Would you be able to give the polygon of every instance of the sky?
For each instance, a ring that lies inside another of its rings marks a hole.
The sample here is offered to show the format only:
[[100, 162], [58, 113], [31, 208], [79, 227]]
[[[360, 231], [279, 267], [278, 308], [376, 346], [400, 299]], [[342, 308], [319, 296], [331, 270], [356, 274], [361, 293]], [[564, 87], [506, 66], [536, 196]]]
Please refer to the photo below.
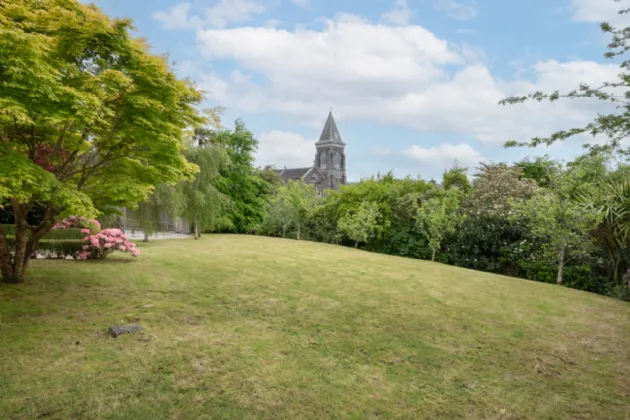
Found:
[[617, 15], [619, 9], [630, 4], [630, 0], [438, 0], [93, 0], [108, 16], [132, 18], [137, 35], [147, 39], [153, 53], [168, 54], [178, 76], [191, 78], [206, 94], [205, 106], [224, 106], [222, 125], [230, 129], [240, 117], [260, 142], [256, 160], [259, 165], [274, 164], [277, 168], [313, 166], [315, 145], [331, 108], [346, 146], [348, 181], [392, 170], [395, 175], [438, 179], [456, 161], [473, 172], [480, 162], [512, 162], [528, 156], [548, 155], [566, 161], [580, 154], [583, 143], [594, 139], [581, 137], [548, 147], [505, 149], [502, 145], [509, 140], [523, 141], [560, 130], [584, 125], [605, 109], [597, 101], [577, 100], [502, 106], [498, 102], [505, 97], [539, 91], [569, 91], [584, 82], [594, 85], [613, 80], [619, 72], [619, 65], [603, 57], [608, 39], [598, 28], [601, 21], [630, 27], [630, 15]]

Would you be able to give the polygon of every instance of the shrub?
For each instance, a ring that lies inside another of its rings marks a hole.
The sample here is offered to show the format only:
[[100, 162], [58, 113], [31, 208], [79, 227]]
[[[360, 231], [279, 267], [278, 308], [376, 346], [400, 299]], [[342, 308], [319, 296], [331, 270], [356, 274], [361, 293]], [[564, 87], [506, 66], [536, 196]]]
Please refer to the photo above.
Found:
[[6, 236], [9, 236], [14, 237], [16, 233], [16, 229], [14, 224], [3, 224], [2, 226], [4, 230]]
[[44, 234], [44, 239], [57, 240], [78, 240], [80, 241], [84, 239], [85, 233], [79, 228], [66, 228], [62, 229], [54, 229], [49, 232], [45, 236]]
[[81, 229], [89, 229], [91, 233], [98, 233], [101, 229], [101, 225], [98, 220], [92, 219], [87, 219], [83, 217], [73, 216], [69, 216], [53, 226], [53, 230], [60, 230], [76, 228]]
[[612, 288], [608, 294], [608, 296], [624, 301], [626, 301], [630, 302], [630, 287], [626, 284], [622, 285], [619, 285]]
[[[84, 241], [80, 239], [51, 239], [45, 238], [40, 241], [36, 253], [47, 258], [55, 258], [64, 259], [69, 256], [75, 259], [78, 258], [84, 244]], [[9, 249], [14, 249], [15, 243], [15, 236], [7, 237]]]
[[42, 239], [39, 244], [38, 253], [48, 258], [54, 258], [65, 259], [69, 256], [75, 259], [79, 258], [79, 254], [81, 251], [84, 244], [83, 240], [71, 239], [60, 240], [48, 239]]
[[84, 259], [103, 259], [113, 251], [130, 252], [135, 257], [139, 256], [140, 252], [135, 243], [128, 241], [127, 237], [120, 229], [112, 228], [103, 230], [94, 235], [90, 235], [89, 230], [84, 229], [85, 236], [84, 240], [84, 244], [79, 254], [79, 258]]

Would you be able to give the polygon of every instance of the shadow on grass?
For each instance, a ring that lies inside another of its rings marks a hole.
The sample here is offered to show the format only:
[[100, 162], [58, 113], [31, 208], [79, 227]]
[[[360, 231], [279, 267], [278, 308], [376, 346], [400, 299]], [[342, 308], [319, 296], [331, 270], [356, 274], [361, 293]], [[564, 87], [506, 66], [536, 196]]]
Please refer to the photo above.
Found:
[[119, 258], [107, 258], [105, 259], [99, 260], [95, 259], [89, 260], [75, 260], [75, 262], [83, 263], [88, 264], [98, 264], [119, 263], [133, 263], [137, 262], [131, 259]]

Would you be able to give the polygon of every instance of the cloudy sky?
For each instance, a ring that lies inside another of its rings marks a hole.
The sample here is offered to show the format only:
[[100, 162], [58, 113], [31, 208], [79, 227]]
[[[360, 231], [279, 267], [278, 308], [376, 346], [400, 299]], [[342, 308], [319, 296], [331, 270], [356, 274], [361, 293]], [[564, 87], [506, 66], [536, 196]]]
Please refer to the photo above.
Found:
[[179, 76], [192, 78], [207, 94], [207, 105], [223, 105], [226, 109], [222, 123], [229, 128], [236, 118], [242, 118], [260, 141], [257, 163], [284, 166], [312, 166], [316, 142], [331, 106], [347, 148], [348, 180], [391, 170], [396, 174], [438, 178], [456, 160], [473, 170], [479, 161], [512, 161], [527, 156], [548, 154], [565, 160], [580, 153], [581, 138], [545, 149], [503, 149], [505, 140], [522, 140], [585, 124], [602, 109], [599, 104], [584, 100], [502, 107], [498, 103], [503, 97], [541, 90], [571, 89], [583, 81], [594, 85], [615, 78], [619, 67], [602, 57], [607, 39], [598, 29], [601, 21], [630, 26], [630, 17], [616, 14], [621, 6], [630, 6], [629, 0], [493, 0], [97, 0], [93, 1], [111, 16], [132, 18], [140, 36], [147, 38], [155, 53], [169, 53]]

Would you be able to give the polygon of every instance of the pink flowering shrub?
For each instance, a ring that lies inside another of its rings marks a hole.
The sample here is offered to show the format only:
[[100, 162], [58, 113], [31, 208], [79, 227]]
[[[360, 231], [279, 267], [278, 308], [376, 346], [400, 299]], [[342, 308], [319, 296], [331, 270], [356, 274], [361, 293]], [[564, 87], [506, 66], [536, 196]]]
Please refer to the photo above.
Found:
[[133, 242], [128, 241], [127, 236], [120, 229], [113, 228], [103, 230], [91, 236], [89, 230], [84, 228], [86, 235], [84, 239], [86, 243], [79, 254], [79, 259], [103, 259], [109, 254], [114, 251], [129, 252], [135, 257], [140, 256], [140, 251]]
[[73, 216], [69, 216], [53, 226], [53, 229], [83, 228], [82, 232], [86, 234], [85, 230], [89, 231], [86, 233], [99, 232], [101, 229], [101, 225], [99, 221], [95, 219], [89, 219], [82, 217]]

